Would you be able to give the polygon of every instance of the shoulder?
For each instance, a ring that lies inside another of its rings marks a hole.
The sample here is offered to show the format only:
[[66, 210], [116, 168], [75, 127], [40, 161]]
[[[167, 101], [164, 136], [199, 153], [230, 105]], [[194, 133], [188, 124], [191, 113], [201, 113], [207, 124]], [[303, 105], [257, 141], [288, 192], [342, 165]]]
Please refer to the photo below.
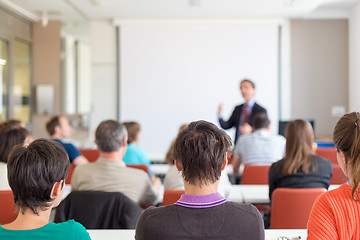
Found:
[[[53, 226], [51, 227], [56, 228], [58, 232], [60, 231], [65, 232], [68, 234], [72, 234], [75, 240], [76, 239], [90, 239], [89, 233], [88, 233], [83, 225], [73, 220], [67, 220], [69, 221], [58, 223], [51, 223], [48, 225]], [[51, 225], [50, 224], [54, 224], [52, 225]]]
[[322, 157], [317, 155], [313, 155], [315, 159], [315, 160], [320, 166], [325, 168], [332, 169], [332, 163], [328, 160]]
[[138, 223], [139, 224], [145, 224], [149, 221], [151, 223], [152, 223], [154, 218], [158, 220], [160, 218], [165, 217], [165, 219], [168, 217], [174, 216], [174, 211], [176, 211], [177, 206], [173, 204], [167, 206], [153, 207], [153, 206], [148, 208], [145, 210], [144, 211], [139, 218]]
[[260, 105], [255, 102], [253, 108], [253, 109], [258, 111], [261, 112], [265, 112], [266, 114], [266, 109]]
[[251, 216], [252, 215], [258, 215], [258, 211], [256, 207], [255, 207], [251, 204], [244, 204], [230, 201], [225, 203], [225, 206], [228, 206], [234, 210], [237, 211], [241, 212], [242, 214], [246, 214]]

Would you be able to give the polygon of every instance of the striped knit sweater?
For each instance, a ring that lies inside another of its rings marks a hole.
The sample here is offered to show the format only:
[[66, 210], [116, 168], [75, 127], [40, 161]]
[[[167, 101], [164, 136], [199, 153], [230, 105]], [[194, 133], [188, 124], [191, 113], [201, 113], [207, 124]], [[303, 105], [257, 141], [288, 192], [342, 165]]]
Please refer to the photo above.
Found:
[[[325, 193], [318, 198], [314, 204], [308, 223], [308, 240], [317, 239], [326, 240], [330, 239], [349, 240], [360, 240], [360, 202], [354, 200], [351, 193], [352, 189], [352, 186], [345, 184], [336, 189]], [[360, 191], [359, 187], [355, 193], [356, 198], [360, 200]]]

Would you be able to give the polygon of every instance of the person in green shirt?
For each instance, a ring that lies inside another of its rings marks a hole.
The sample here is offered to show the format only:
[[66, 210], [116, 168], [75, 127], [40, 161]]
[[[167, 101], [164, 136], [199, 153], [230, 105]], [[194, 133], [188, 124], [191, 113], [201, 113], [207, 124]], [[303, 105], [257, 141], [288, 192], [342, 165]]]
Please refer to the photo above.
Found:
[[14, 240], [21, 239], [67, 239], [88, 240], [90, 237], [86, 230], [81, 224], [71, 220], [61, 223], [49, 223], [49, 218], [51, 209], [57, 206], [61, 200], [64, 189], [64, 182], [69, 170], [69, 163], [68, 156], [63, 147], [57, 142], [47, 139], [38, 139], [27, 146], [19, 145], [15, 146], [10, 155], [8, 161], [8, 181], [14, 197], [15, 205], [19, 210], [18, 216], [13, 222], [4, 225], [0, 225], [0, 239], [10, 239]]

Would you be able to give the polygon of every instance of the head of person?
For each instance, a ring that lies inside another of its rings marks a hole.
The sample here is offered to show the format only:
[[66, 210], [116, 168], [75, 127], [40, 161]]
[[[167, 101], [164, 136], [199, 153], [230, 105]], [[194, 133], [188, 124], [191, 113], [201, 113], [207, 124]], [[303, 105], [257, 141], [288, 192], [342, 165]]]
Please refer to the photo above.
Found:
[[49, 139], [38, 139], [28, 145], [29, 146], [18, 145], [12, 150], [7, 164], [9, 185], [13, 193], [15, 204], [23, 213], [26, 209], [30, 209], [36, 214], [47, 209], [51, 206], [57, 206], [61, 200], [61, 196], [64, 186], [64, 179], [66, 178], [69, 171], [69, 161], [68, 156], [63, 147], [58, 143]]
[[314, 138], [313, 130], [311, 124], [307, 121], [301, 119], [297, 119], [292, 121], [288, 123], [285, 129], [286, 146], [285, 153], [283, 168], [282, 170], [283, 174], [295, 174], [300, 168], [307, 175], [311, 169], [315, 170], [317, 166], [315, 161], [313, 157], [313, 150], [312, 146]]
[[180, 126], [178, 133], [174, 140], [173, 140], [167, 153], [165, 157], [165, 158], [164, 162], [168, 164], [171, 164], [172, 165], [174, 161], [173, 156], [173, 150], [174, 144], [181, 131], [185, 129], [188, 125], [189, 124], [184, 124]]
[[7, 125], [0, 129], [0, 161], [6, 163], [7, 163], [10, 152], [14, 146], [20, 144], [24, 145], [28, 141], [26, 141], [29, 134], [27, 130], [17, 125]]
[[258, 130], [262, 129], [266, 129], [270, 130], [270, 121], [265, 113], [258, 113], [260, 114], [256, 114], [253, 123], [253, 128], [255, 131]]
[[129, 144], [137, 142], [139, 138], [141, 127], [140, 129], [140, 124], [136, 122], [132, 121], [133, 122], [125, 122], [123, 123], [125, 126], [127, 130], [128, 135], [128, 139], [127, 141]]
[[108, 153], [121, 151], [124, 155], [126, 151], [127, 141], [127, 131], [125, 126], [117, 121], [113, 120], [108, 120], [101, 122], [99, 126], [97, 128], [95, 134], [95, 141], [101, 153]]
[[59, 115], [52, 117], [46, 124], [46, 128], [49, 135], [53, 137], [53, 136], [61, 139], [63, 138], [70, 137], [72, 133], [72, 128], [68, 120], [65, 116]]
[[173, 155], [176, 165], [181, 172], [182, 170], [183, 181], [192, 185], [199, 186], [212, 184], [217, 182], [220, 178], [222, 169], [226, 166], [227, 160], [227, 151], [230, 149], [232, 142], [229, 136], [215, 125], [209, 122], [203, 121], [195, 121], [197, 122], [192, 122], [183, 130], [179, 134], [174, 144]]
[[249, 102], [254, 97], [255, 93], [255, 86], [254, 82], [248, 79], [243, 79], [240, 83], [240, 90], [242, 95], [246, 102]]
[[20, 126], [18, 127], [26, 128], [26, 125], [22, 122], [18, 120], [14, 119], [10, 119], [10, 120], [5, 121], [1, 123], [0, 124], [0, 129], [6, 126], [13, 125]]
[[337, 158], [340, 165], [344, 173], [349, 179], [353, 187], [353, 198], [356, 189], [360, 183], [360, 112], [353, 112], [343, 115], [337, 123], [334, 130], [333, 135], [333, 139], [337, 153]]

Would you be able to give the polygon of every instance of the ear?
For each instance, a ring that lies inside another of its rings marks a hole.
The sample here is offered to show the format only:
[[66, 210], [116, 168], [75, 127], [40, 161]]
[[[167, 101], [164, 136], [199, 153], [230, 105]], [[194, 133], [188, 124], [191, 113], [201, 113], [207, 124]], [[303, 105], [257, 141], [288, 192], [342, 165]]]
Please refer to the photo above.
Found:
[[54, 129], [55, 133], [56, 133], [62, 130], [61, 129], [61, 128], [58, 124], [57, 127], [56, 125]]
[[344, 155], [343, 151], [339, 150], [338, 159], [337, 157], [338, 163], [340, 161], [342, 162], [338, 164], [341, 164], [342, 163], [344, 167], [347, 163], [347, 160], [345, 154]]
[[60, 194], [62, 189], [64, 186], [64, 180], [59, 180], [61, 181], [56, 182], [53, 187], [51, 192], [50, 197], [53, 199], [57, 198]]
[[221, 169], [222, 172], [226, 167], [228, 163], [228, 152], [226, 152], [225, 155], [224, 163]]
[[124, 136], [122, 143], [122, 147], [126, 147], [127, 145], [128, 136]]
[[180, 162], [177, 160], [175, 160], [174, 163], [178, 171], [182, 171], [182, 167]]

